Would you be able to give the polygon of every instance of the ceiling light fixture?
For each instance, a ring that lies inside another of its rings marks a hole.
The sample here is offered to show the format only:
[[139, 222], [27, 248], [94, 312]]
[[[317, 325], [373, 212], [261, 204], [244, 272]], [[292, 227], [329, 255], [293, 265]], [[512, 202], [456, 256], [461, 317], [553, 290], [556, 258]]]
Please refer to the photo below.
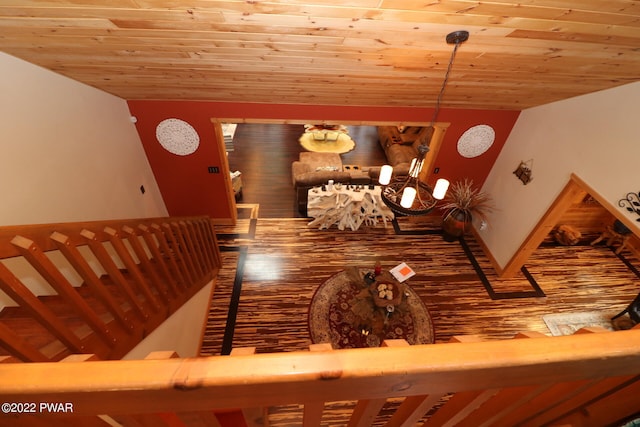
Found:
[[469, 33], [465, 31], [457, 31], [446, 35], [446, 42], [454, 45], [443, 83], [437, 98], [433, 116], [421, 144], [418, 147], [418, 157], [412, 161], [408, 175], [392, 178], [393, 168], [389, 165], [385, 165], [380, 169], [379, 183], [384, 186], [382, 193], [382, 200], [395, 214], [415, 216], [427, 214], [432, 211], [438, 201], [443, 199], [450, 183], [445, 179], [438, 179], [434, 189], [420, 180], [419, 175], [429, 149], [429, 144], [434, 132], [434, 125], [438, 116], [441, 102], [458, 47], [469, 38]]

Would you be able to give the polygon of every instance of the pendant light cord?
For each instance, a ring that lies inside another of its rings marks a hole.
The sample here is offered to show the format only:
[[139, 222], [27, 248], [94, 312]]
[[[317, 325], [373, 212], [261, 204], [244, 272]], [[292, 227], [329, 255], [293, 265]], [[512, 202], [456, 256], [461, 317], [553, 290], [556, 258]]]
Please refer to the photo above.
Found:
[[436, 121], [437, 117], [439, 113], [441, 101], [447, 84], [454, 60], [457, 50], [461, 42], [456, 42], [450, 58], [444, 80], [441, 88], [437, 98], [434, 114], [430, 124], [431, 127], [433, 127]]

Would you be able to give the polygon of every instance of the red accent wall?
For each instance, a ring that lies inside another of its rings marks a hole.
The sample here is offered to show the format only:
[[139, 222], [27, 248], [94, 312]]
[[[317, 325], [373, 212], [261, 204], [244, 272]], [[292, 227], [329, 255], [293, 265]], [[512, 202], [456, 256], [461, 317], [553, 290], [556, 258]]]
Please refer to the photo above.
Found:
[[[372, 122], [381, 121], [429, 121], [434, 109], [403, 107], [355, 107], [202, 102], [198, 101], [128, 101], [131, 114], [137, 117], [136, 126], [165, 203], [170, 215], [208, 215], [214, 218], [230, 218], [230, 208], [226, 201], [222, 174], [209, 174], [207, 168], [221, 164], [211, 118], [230, 117], [257, 119], [325, 120], [329, 122], [352, 121]], [[438, 122], [451, 122], [435, 165], [440, 171], [432, 178], [444, 177], [452, 182], [469, 177], [479, 186], [483, 184], [519, 115], [520, 111], [442, 109], [439, 114]], [[200, 136], [200, 146], [196, 152], [187, 156], [177, 156], [163, 149], [156, 139], [155, 130], [158, 123], [167, 118], [176, 118], [186, 121], [194, 127]], [[478, 158], [466, 159], [457, 153], [457, 141], [466, 130], [478, 124], [488, 124], [496, 131], [496, 138], [490, 149]]]

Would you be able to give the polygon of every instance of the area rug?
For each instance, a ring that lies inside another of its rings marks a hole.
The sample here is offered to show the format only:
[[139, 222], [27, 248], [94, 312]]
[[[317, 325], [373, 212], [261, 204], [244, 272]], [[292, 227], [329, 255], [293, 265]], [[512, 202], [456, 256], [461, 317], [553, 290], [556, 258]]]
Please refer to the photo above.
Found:
[[553, 336], [571, 335], [583, 327], [599, 326], [609, 330], [614, 330], [611, 319], [616, 313], [598, 312], [575, 312], [573, 313], [563, 313], [544, 315], [543, 319]]
[[332, 131], [336, 139], [329, 139], [317, 140], [314, 136], [314, 132], [307, 132], [303, 133], [299, 140], [302, 147], [308, 151], [317, 152], [326, 152], [342, 154], [350, 151], [354, 149], [356, 145], [355, 142], [347, 133], [338, 131]]
[[364, 280], [364, 275], [374, 270], [351, 268], [337, 273], [320, 285], [313, 296], [309, 311], [309, 327], [312, 343], [331, 343], [334, 349], [347, 348], [379, 347], [385, 339], [404, 339], [411, 345], [434, 343], [433, 327], [428, 310], [420, 298], [410, 286], [404, 285], [404, 291], [401, 300], [390, 313], [385, 307], [376, 307], [369, 287]]

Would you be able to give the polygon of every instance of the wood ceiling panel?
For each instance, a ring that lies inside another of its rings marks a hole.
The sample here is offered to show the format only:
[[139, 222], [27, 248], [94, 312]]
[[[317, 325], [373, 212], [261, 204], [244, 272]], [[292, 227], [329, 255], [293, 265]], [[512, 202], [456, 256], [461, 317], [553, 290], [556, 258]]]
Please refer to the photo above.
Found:
[[428, 3], [421, 0], [287, 1], [194, 0], [186, 4], [170, 0], [24, 0], [4, 1], [0, 7], [0, 50], [127, 99], [191, 99], [225, 101], [363, 105], [411, 105], [431, 107], [440, 86], [453, 47], [443, 40], [448, 32], [464, 29], [470, 32], [470, 38], [459, 49], [442, 106], [456, 108], [521, 109], [640, 80], [640, 2], [631, 0], [505, 0], [498, 1], [444, 0]]

